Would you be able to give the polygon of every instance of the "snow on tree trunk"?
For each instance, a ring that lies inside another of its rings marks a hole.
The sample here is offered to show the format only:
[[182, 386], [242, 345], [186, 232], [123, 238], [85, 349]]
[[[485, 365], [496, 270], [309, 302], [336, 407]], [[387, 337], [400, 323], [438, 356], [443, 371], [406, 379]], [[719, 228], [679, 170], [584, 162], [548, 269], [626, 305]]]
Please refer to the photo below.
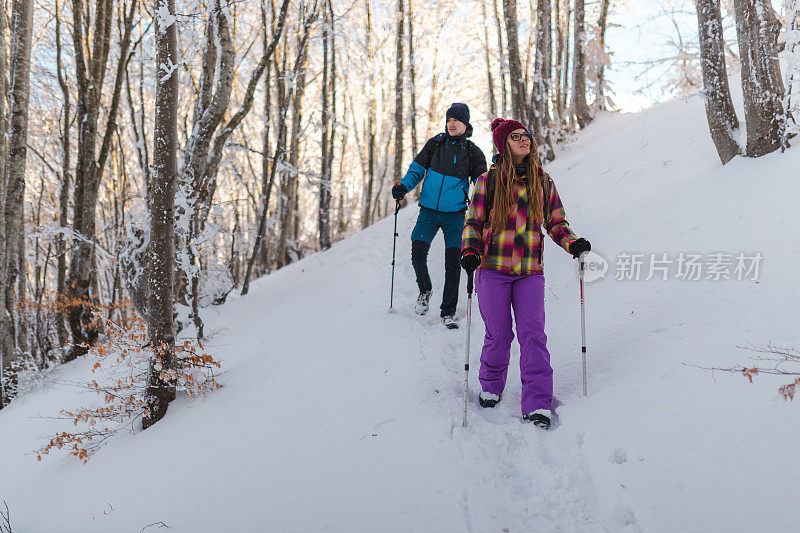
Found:
[[235, 53], [229, 21], [220, 1], [216, 0], [210, 7], [206, 31], [199, 93], [195, 102], [192, 132], [187, 141], [178, 192], [180, 199], [177, 221], [180, 246], [176, 257], [180, 268], [180, 278], [175, 294], [182, 303], [191, 305], [193, 321], [199, 338], [203, 338], [203, 324], [199, 311], [199, 252], [195, 241], [204, 232], [217, 186], [217, 176], [224, 149], [231, 135], [252, 109], [256, 88], [276, 49], [284, 30], [290, 0], [283, 0], [268, 44], [269, 32], [265, 29], [263, 54], [250, 75], [241, 106], [227, 122], [222, 123], [230, 103], [235, 71]]
[[148, 428], [166, 415], [168, 404], [175, 398], [175, 383], [162, 379], [162, 373], [175, 367], [175, 336], [173, 320], [174, 243], [175, 239], [174, 203], [177, 178], [177, 141], [178, 73], [177, 35], [174, 0], [154, 0], [157, 78], [156, 83], [154, 154], [152, 181], [151, 217], [149, 256], [149, 268], [150, 276], [148, 325], [151, 345], [158, 356], [151, 362], [149, 380], [146, 396], [149, 409], [143, 419], [143, 429]]
[[176, 229], [179, 241], [176, 258], [180, 273], [175, 287], [176, 297], [180, 303], [191, 306], [192, 318], [201, 337], [203, 328], [197, 305], [198, 280], [197, 251], [193, 238], [200, 233], [202, 222], [199, 213], [202, 202], [201, 197], [207, 193], [210, 184], [205, 180], [210, 148], [214, 134], [228, 107], [232, 90], [235, 56], [228, 19], [219, 0], [215, 0], [210, 6], [206, 26], [200, 85], [194, 107], [192, 131], [186, 142], [182, 171], [179, 177]]
[[786, 0], [784, 8], [785, 46], [786, 73], [784, 78], [787, 84], [786, 94], [784, 100], [784, 114], [786, 122], [782, 142], [782, 150], [788, 148], [790, 138], [800, 134], [800, 0]]
[[738, 154], [740, 148], [736, 140], [739, 124], [731, 98], [726, 70], [724, 42], [719, 0], [697, 0], [697, 10], [701, 59], [704, 86], [703, 93], [710, 132], [723, 166]]
[[[5, 247], [5, 276], [3, 280], [5, 297], [3, 314], [12, 319], [17, 315], [16, 308], [19, 299], [25, 296], [18, 292], [18, 280], [24, 265], [24, 201], [28, 130], [28, 116], [30, 89], [30, 73], [33, 19], [33, 0], [14, 0], [12, 11], [10, 61], [10, 89], [8, 95], [9, 114], [8, 149], [4, 180], [6, 185], [5, 212], [5, 239], [2, 243]], [[4, 320], [0, 342], [5, 370], [18, 356], [16, 337], [17, 329], [13, 320]]]
[[739, 45], [747, 138], [746, 155], [750, 157], [758, 157], [774, 151], [780, 148], [785, 121], [783, 115], [783, 103], [784, 89], [779, 67], [777, 42], [780, 28], [780, 23], [768, 0], [734, 0], [736, 24]]
[[[2, 2], [0, 12], [0, 250], [3, 254], [6, 245], [5, 214], [6, 181], [5, 176], [7, 160], [7, 137], [5, 133], [8, 128], [6, 99], [3, 95], [7, 94], [7, 79], [8, 61], [6, 45], [8, 28], [8, 23], [6, 15], [5, 2]], [[10, 358], [10, 353], [14, 346], [10, 344], [12, 338], [10, 329], [11, 317], [4, 305], [0, 305], [0, 410], [4, 406], [6, 393], [5, 388], [4, 372], [6, 353]], [[5, 283], [0, 281], [0, 302], [5, 302]], [[5, 280], [5, 261], [0, 260], [0, 280]]]

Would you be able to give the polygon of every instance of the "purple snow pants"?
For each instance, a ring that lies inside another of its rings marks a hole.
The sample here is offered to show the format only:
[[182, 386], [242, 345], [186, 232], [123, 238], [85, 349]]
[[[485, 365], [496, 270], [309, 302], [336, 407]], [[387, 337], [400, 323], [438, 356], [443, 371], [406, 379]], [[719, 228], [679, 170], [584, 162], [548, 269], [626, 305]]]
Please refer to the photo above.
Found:
[[479, 379], [484, 392], [500, 395], [505, 387], [510, 356], [510, 350], [513, 338], [511, 311], [513, 307], [516, 329], [521, 350], [520, 365], [522, 388], [521, 406], [523, 415], [539, 409], [551, 409], [553, 386], [553, 373], [550, 363], [550, 355], [546, 347], [544, 297], [544, 275], [514, 275], [486, 269], [477, 269], [475, 283], [480, 312], [486, 329], [479, 373]]

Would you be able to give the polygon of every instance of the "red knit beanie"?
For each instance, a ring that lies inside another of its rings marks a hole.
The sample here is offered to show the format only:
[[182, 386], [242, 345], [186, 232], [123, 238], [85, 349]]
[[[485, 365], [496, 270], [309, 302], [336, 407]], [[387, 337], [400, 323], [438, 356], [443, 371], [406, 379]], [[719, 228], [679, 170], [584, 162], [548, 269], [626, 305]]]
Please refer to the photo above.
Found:
[[506, 141], [510, 133], [518, 129], [523, 129], [528, 133], [528, 129], [520, 122], [515, 120], [509, 120], [498, 118], [491, 123], [491, 127], [493, 138], [493, 142], [501, 157], [505, 150]]

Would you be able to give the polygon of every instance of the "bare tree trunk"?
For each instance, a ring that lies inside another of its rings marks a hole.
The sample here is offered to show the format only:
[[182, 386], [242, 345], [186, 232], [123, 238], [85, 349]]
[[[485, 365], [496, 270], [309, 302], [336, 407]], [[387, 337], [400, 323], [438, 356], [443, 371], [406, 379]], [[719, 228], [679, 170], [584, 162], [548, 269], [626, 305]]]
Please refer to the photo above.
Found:
[[418, 146], [417, 139], [416, 110], [416, 65], [414, 51], [413, 26], [414, 28], [412, 6], [413, 0], [408, 0], [408, 30], [409, 36], [408, 40], [409, 52], [409, 86], [410, 108], [411, 144], [412, 154], [416, 155]]
[[[57, 298], [64, 298], [67, 290], [66, 281], [66, 241], [63, 232], [67, 227], [69, 202], [71, 154], [70, 143], [71, 101], [68, 85], [63, 73], [61, 34], [61, 15], [59, 7], [59, 0], [56, 0], [55, 27], [58, 80], [62, 92], [63, 102], [63, 122], [61, 134], [62, 163], [61, 174], [61, 184], [59, 198], [59, 225], [61, 230], [56, 238], [57, 274], [57, 282], [56, 286]], [[64, 347], [68, 341], [68, 332], [63, 315], [59, 312], [56, 317], [58, 341], [60, 346]]]
[[[30, 92], [30, 63], [32, 43], [33, 13], [33, 0], [13, 0], [10, 64], [11, 83], [9, 93], [9, 111], [8, 152], [4, 178], [7, 185], [7, 196], [5, 202], [5, 277], [2, 281], [5, 285], [5, 297], [3, 315], [9, 315], [11, 328], [2, 332], [4, 338], [0, 339], [3, 363], [6, 368], [18, 355], [15, 339], [17, 331], [14, 327], [14, 320], [18, 298], [24, 297], [24, 291], [18, 294], [18, 284], [24, 274], [24, 201], [28, 127], [28, 108]], [[0, 400], [0, 407], [5, 403]]]
[[[73, 0], [73, 38], [78, 89], [78, 158], [75, 175], [75, 194], [73, 224], [75, 233], [80, 236], [75, 242], [68, 282], [68, 295], [73, 302], [88, 302], [90, 298], [91, 277], [93, 273], [93, 256], [96, 223], [95, 218], [99, 188], [117, 125], [116, 120], [121, 98], [122, 84], [131, 56], [129, 52], [134, 18], [138, 2], [133, 0], [128, 9], [123, 8], [124, 17], [119, 59], [117, 65], [108, 119], [99, 152], [95, 158], [101, 96], [109, 52], [114, 0], [98, 0], [96, 5], [95, 28], [91, 39], [84, 35], [83, 0]], [[73, 338], [74, 348], [64, 360], [71, 360], [85, 352], [87, 345], [95, 342], [99, 333], [86, 323], [91, 321], [82, 304], [73, 303], [68, 312], [69, 323]]]
[[782, 138], [781, 150], [784, 151], [789, 148], [789, 140], [800, 133], [800, 0], [785, 0], [784, 4], [785, 38], [785, 53], [787, 65], [785, 77], [787, 87], [785, 92], [784, 105], [785, 123]]
[[759, 157], [779, 149], [785, 123], [782, 104], [784, 88], [779, 65], [777, 40], [779, 35], [780, 23], [768, 1], [764, 0], [735, 0], [736, 25], [741, 59], [741, 74], [744, 98], [745, 120], [747, 131], [747, 141], [746, 156], [751, 157]]
[[565, 41], [563, 32], [564, 24], [561, 11], [561, 0], [553, 0], [554, 4], [554, 14], [556, 43], [554, 81], [553, 109], [558, 120], [562, 121], [564, 117], [564, 111], [561, 105], [562, 92], [561, 79], [563, 75], [564, 65], [564, 45]]
[[498, 54], [500, 62], [500, 77], [501, 107], [500, 114], [505, 115], [509, 109], [507, 96], [508, 92], [506, 80], [508, 61], [506, 56], [503, 38], [502, 24], [497, 3], [498, 1], [502, 2], [504, 0], [491, 0], [494, 12], [495, 24], [498, 42]]
[[202, 208], [200, 212], [201, 219], [199, 229], [201, 229], [208, 215], [217, 183], [216, 179], [224, 148], [233, 131], [238, 127], [251, 110], [257, 85], [267, 66], [283, 34], [290, 0], [283, 0], [270, 43], [266, 48], [258, 64], [251, 74], [241, 106], [237, 111], [219, 130], [214, 137], [213, 144], [207, 158], [203, 185], [200, 189], [200, 194], [199, 198]]
[[16, 298], [14, 302], [14, 309], [17, 310], [15, 319], [15, 340], [17, 347], [17, 352], [21, 354], [28, 353], [29, 349], [28, 336], [28, 325], [26, 317], [16, 309], [19, 304], [27, 299], [28, 289], [28, 265], [26, 259], [26, 230], [23, 215], [23, 219], [20, 225], [20, 230], [17, 236], [19, 242], [17, 247], [19, 273], [17, 281], [17, 289]]
[[[145, 191], [150, 191], [150, 186], [151, 172], [147, 133], [145, 124], [146, 108], [144, 99], [145, 97], [144, 55], [140, 49], [138, 65], [139, 85], [139, 111], [137, 112], [134, 102], [129, 73], [127, 68], [125, 74], [125, 85], [127, 101], [129, 109], [131, 128], [133, 132], [135, 146], [139, 167], [143, 177], [143, 183]], [[139, 33], [142, 34], [143, 30], [140, 18], [138, 25]]]
[[175, 397], [175, 383], [162, 378], [162, 372], [175, 368], [175, 337], [173, 319], [174, 227], [174, 201], [177, 178], [177, 139], [178, 69], [168, 66], [178, 65], [177, 40], [174, 0], [154, 0], [154, 7], [157, 65], [152, 200], [149, 256], [150, 284], [149, 307], [149, 329], [151, 345], [160, 360], [154, 359], [151, 363], [149, 384], [147, 390], [148, 411], [142, 420], [144, 430], [165, 416], [169, 404]]
[[[330, 46], [331, 51], [330, 62], [330, 97], [331, 101], [330, 120], [329, 152], [327, 156], [328, 165], [330, 169], [330, 181], [333, 182], [333, 167], [335, 156], [335, 144], [337, 117], [336, 97], [337, 93], [336, 83], [337, 79], [336, 48], [336, 42], [335, 19], [332, 0], [328, 0], [328, 5], [331, 21]], [[345, 134], [340, 148], [342, 157], [339, 161], [343, 160], [345, 152], [345, 144], [344, 142]], [[329, 194], [333, 194], [332, 193], [329, 186]], [[340, 176], [344, 175], [340, 172]]]
[[730, 94], [724, 52], [723, 30], [719, 0], [696, 0], [697, 8], [701, 62], [704, 84], [703, 92], [707, 118], [711, 135], [723, 165], [730, 161], [739, 151], [736, 134], [739, 124]]
[[585, 17], [584, 0], [575, 0], [574, 56], [573, 93], [573, 106], [578, 125], [582, 130], [590, 123], [592, 119], [586, 98], [586, 80], [585, 47], [586, 38], [585, 33]]
[[550, 136], [550, 120], [549, 103], [550, 83], [552, 68], [552, 41], [550, 0], [537, 0], [537, 11], [538, 19], [536, 33], [536, 51], [533, 87], [531, 93], [531, 103], [530, 107], [533, 117], [533, 127], [540, 153], [539, 155], [549, 161], [555, 160], [555, 154]]
[[330, 81], [332, 75], [329, 58], [334, 52], [330, 44], [331, 35], [334, 31], [331, 1], [327, 0], [324, 10], [325, 11], [322, 40], [323, 44], [322, 102], [321, 117], [322, 123], [321, 156], [321, 177], [319, 187], [318, 227], [320, 250], [327, 250], [331, 245], [330, 209], [331, 203], [331, 179], [332, 169], [331, 152], [329, 144], [333, 145], [334, 140], [331, 134], [332, 121], [329, 106], [330, 99], [336, 96], [331, 92]]
[[[368, 166], [364, 188], [361, 224], [361, 228], [364, 229], [370, 225], [372, 221], [372, 199], [375, 176], [375, 161], [374, 157], [375, 147], [375, 133], [374, 118], [376, 106], [374, 83], [375, 79], [374, 72], [374, 67], [370, 61], [367, 66], [370, 70], [368, 74], [368, 102], [366, 136], [367, 136]], [[373, 57], [372, 42], [372, 20], [370, 4], [371, 0], [365, 0], [366, 10], [366, 50], [368, 57]]]
[[262, 192], [264, 200], [262, 204], [253, 252], [248, 262], [247, 268], [243, 284], [242, 295], [249, 293], [249, 285], [256, 257], [265, 234], [267, 214], [269, 207], [271, 193], [275, 178], [278, 161], [284, 156], [286, 140], [285, 141], [286, 129], [285, 125], [288, 109], [288, 105], [290, 98], [287, 98], [280, 113], [278, 134], [273, 162], [270, 171], [269, 182]]
[[[97, 0], [93, 43], [88, 34], [84, 43], [84, 29], [88, 27], [84, 20], [85, 5], [82, 0], [76, 0], [72, 2], [73, 20], [73, 45], [75, 56], [78, 108], [78, 141], [74, 197], [73, 230], [78, 237], [74, 243], [68, 281], [68, 298], [74, 302], [89, 302], [89, 297], [91, 254], [94, 236], [94, 214], [95, 204], [91, 199], [96, 173], [95, 154], [100, 94], [105, 73], [105, 62], [110, 36], [112, 9], [111, 0]], [[94, 331], [84, 329], [84, 306], [73, 302], [68, 311], [68, 320], [73, 339], [73, 348], [65, 357], [65, 361], [69, 361], [86, 352], [86, 344], [93, 342]], [[89, 209], [86, 203], [92, 204]]]
[[404, 131], [403, 110], [404, 63], [403, 42], [405, 13], [404, 0], [397, 0], [396, 68], [395, 89], [395, 118], [394, 122], [395, 130], [394, 162], [393, 173], [393, 181], [398, 182], [401, 178], [403, 159], [403, 135]]
[[[605, 82], [604, 78], [605, 70], [605, 59], [597, 67], [596, 93], [595, 106], [597, 110], [607, 110], [604, 91], [605, 89]], [[611, 0], [601, 0], [600, 14], [598, 19], [599, 35], [599, 44], [601, 52], [605, 54], [605, 39], [609, 6]]]
[[293, 97], [288, 98], [292, 107], [292, 123], [288, 141], [289, 169], [282, 170], [281, 189], [282, 201], [281, 220], [281, 230], [278, 243], [278, 257], [277, 264], [280, 269], [294, 260], [289, 251], [295, 248], [297, 234], [295, 221], [296, 215], [297, 196], [299, 177], [297, 171], [297, 165], [299, 158], [299, 136], [302, 119], [302, 106], [304, 93], [307, 55], [305, 49], [303, 50], [297, 64], [295, 75], [296, 86], [291, 93]]
[[[291, 133], [288, 138], [289, 152], [289, 170], [284, 167], [281, 171], [279, 208], [280, 230], [277, 246], [277, 267], [281, 268], [292, 261], [289, 251], [290, 242], [297, 236], [295, 215], [296, 211], [298, 177], [296, 171], [299, 158], [299, 139], [302, 115], [302, 104], [304, 93], [309, 40], [313, 24], [318, 15], [318, 2], [315, 1], [310, 9], [305, 12], [302, 27], [302, 33], [299, 37], [297, 54], [291, 76], [291, 86], [284, 105], [292, 105], [292, 118]], [[285, 120], [281, 124], [286, 127]]]
[[[6, 47], [8, 28], [6, 1], [0, 0], [0, 303], [5, 303], [5, 283], [6, 273], [5, 256], [6, 240], [5, 215], [7, 156], [7, 138], [5, 134], [9, 129], [6, 102], [6, 96], [8, 91], [7, 82], [8, 60]], [[0, 305], [0, 410], [6, 403], [6, 396], [4, 376], [4, 371], [7, 357], [11, 357], [14, 349], [11, 328], [11, 317], [4, 305]]]
[[179, 190], [185, 198], [177, 213], [179, 245], [176, 261], [180, 271], [178, 281], [174, 287], [178, 301], [191, 306], [193, 321], [197, 329], [198, 338], [203, 336], [203, 326], [197, 303], [198, 284], [197, 265], [197, 251], [194, 244], [194, 236], [200, 233], [201, 189], [206, 187], [205, 179], [210, 147], [215, 131], [222, 120], [230, 102], [233, 80], [235, 54], [230, 31], [230, 24], [219, 0], [214, 0], [209, 9], [206, 25], [200, 85], [194, 107], [192, 132], [186, 143], [183, 166], [179, 180]]
[[286, 177], [285, 154], [289, 151], [286, 147], [288, 134], [288, 115], [293, 93], [294, 85], [293, 81], [296, 77], [296, 68], [299, 68], [296, 60], [295, 65], [290, 71], [288, 67], [289, 45], [289, 38], [284, 43], [280, 61], [275, 61], [276, 77], [276, 96], [278, 113], [277, 120], [277, 139], [275, 151], [276, 157], [279, 153], [281, 158], [273, 157], [273, 166], [279, 169], [277, 181], [276, 215], [278, 226], [277, 234], [274, 238], [274, 259], [269, 263], [274, 263], [276, 268], [280, 268], [280, 240], [283, 234], [283, 224], [285, 212], [288, 208], [288, 197], [286, 193]]
[[[272, 66], [275, 61], [269, 60], [264, 78], [264, 125], [262, 155], [262, 183], [261, 188], [262, 194], [267, 200], [266, 205], [269, 209], [269, 197], [271, 193], [272, 182], [270, 178], [270, 166], [269, 162], [271, 114], [272, 105], [271, 94], [271, 86]], [[269, 269], [269, 256], [266, 241], [262, 238], [260, 247], [254, 248], [260, 256], [261, 267], [258, 269], [261, 274]], [[263, 29], [263, 44], [265, 52], [268, 46], [270, 27], [267, 22], [267, 13], [265, 0], [261, 0], [262, 21]], [[275, 1], [271, 0], [270, 11], [272, 18], [272, 29], [274, 32], [275, 20]], [[259, 209], [256, 204], [253, 209]]]
[[517, 27], [517, 11], [516, 0], [503, 0], [503, 5], [508, 53], [512, 112], [512, 117], [524, 123], [530, 123], [530, 119], [526, 103], [526, 89], [522, 71], [518, 42]]
[[562, 77], [559, 83], [562, 83], [562, 100], [560, 104], [561, 109], [564, 111], [563, 116], [564, 124], [567, 125], [571, 120], [572, 113], [567, 113], [570, 90], [570, 60], [571, 56], [570, 45], [570, 28], [572, 17], [572, 12], [570, 0], [564, 0], [566, 4], [566, 12], [564, 18], [565, 23], [564, 34], [564, 47]]
[[[484, 29], [484, 38], [485, 46], [484, 46], [487, 75], [489, 106], [491, 118], [495, 118], [498, 116], [494, 84], [494, 73], [492, 72], [491, 55], [491, 49], [489, 37], [489, 22], [486, 11], [486, 4], [485, 0], [481, 2], [482, 14], [482, 18]], [[416, 149], [414, 149], [414, 153], [416, 154]]]

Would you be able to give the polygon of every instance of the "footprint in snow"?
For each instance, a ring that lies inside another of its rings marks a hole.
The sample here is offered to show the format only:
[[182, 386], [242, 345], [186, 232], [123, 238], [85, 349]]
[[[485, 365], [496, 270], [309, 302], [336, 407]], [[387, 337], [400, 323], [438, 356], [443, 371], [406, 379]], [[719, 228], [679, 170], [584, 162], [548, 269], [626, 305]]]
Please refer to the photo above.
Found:
[[616, 448], [609, 458], [610, 462], [618, 464], [623, 464], [628, 461], [626, 452], [620, 448]]

